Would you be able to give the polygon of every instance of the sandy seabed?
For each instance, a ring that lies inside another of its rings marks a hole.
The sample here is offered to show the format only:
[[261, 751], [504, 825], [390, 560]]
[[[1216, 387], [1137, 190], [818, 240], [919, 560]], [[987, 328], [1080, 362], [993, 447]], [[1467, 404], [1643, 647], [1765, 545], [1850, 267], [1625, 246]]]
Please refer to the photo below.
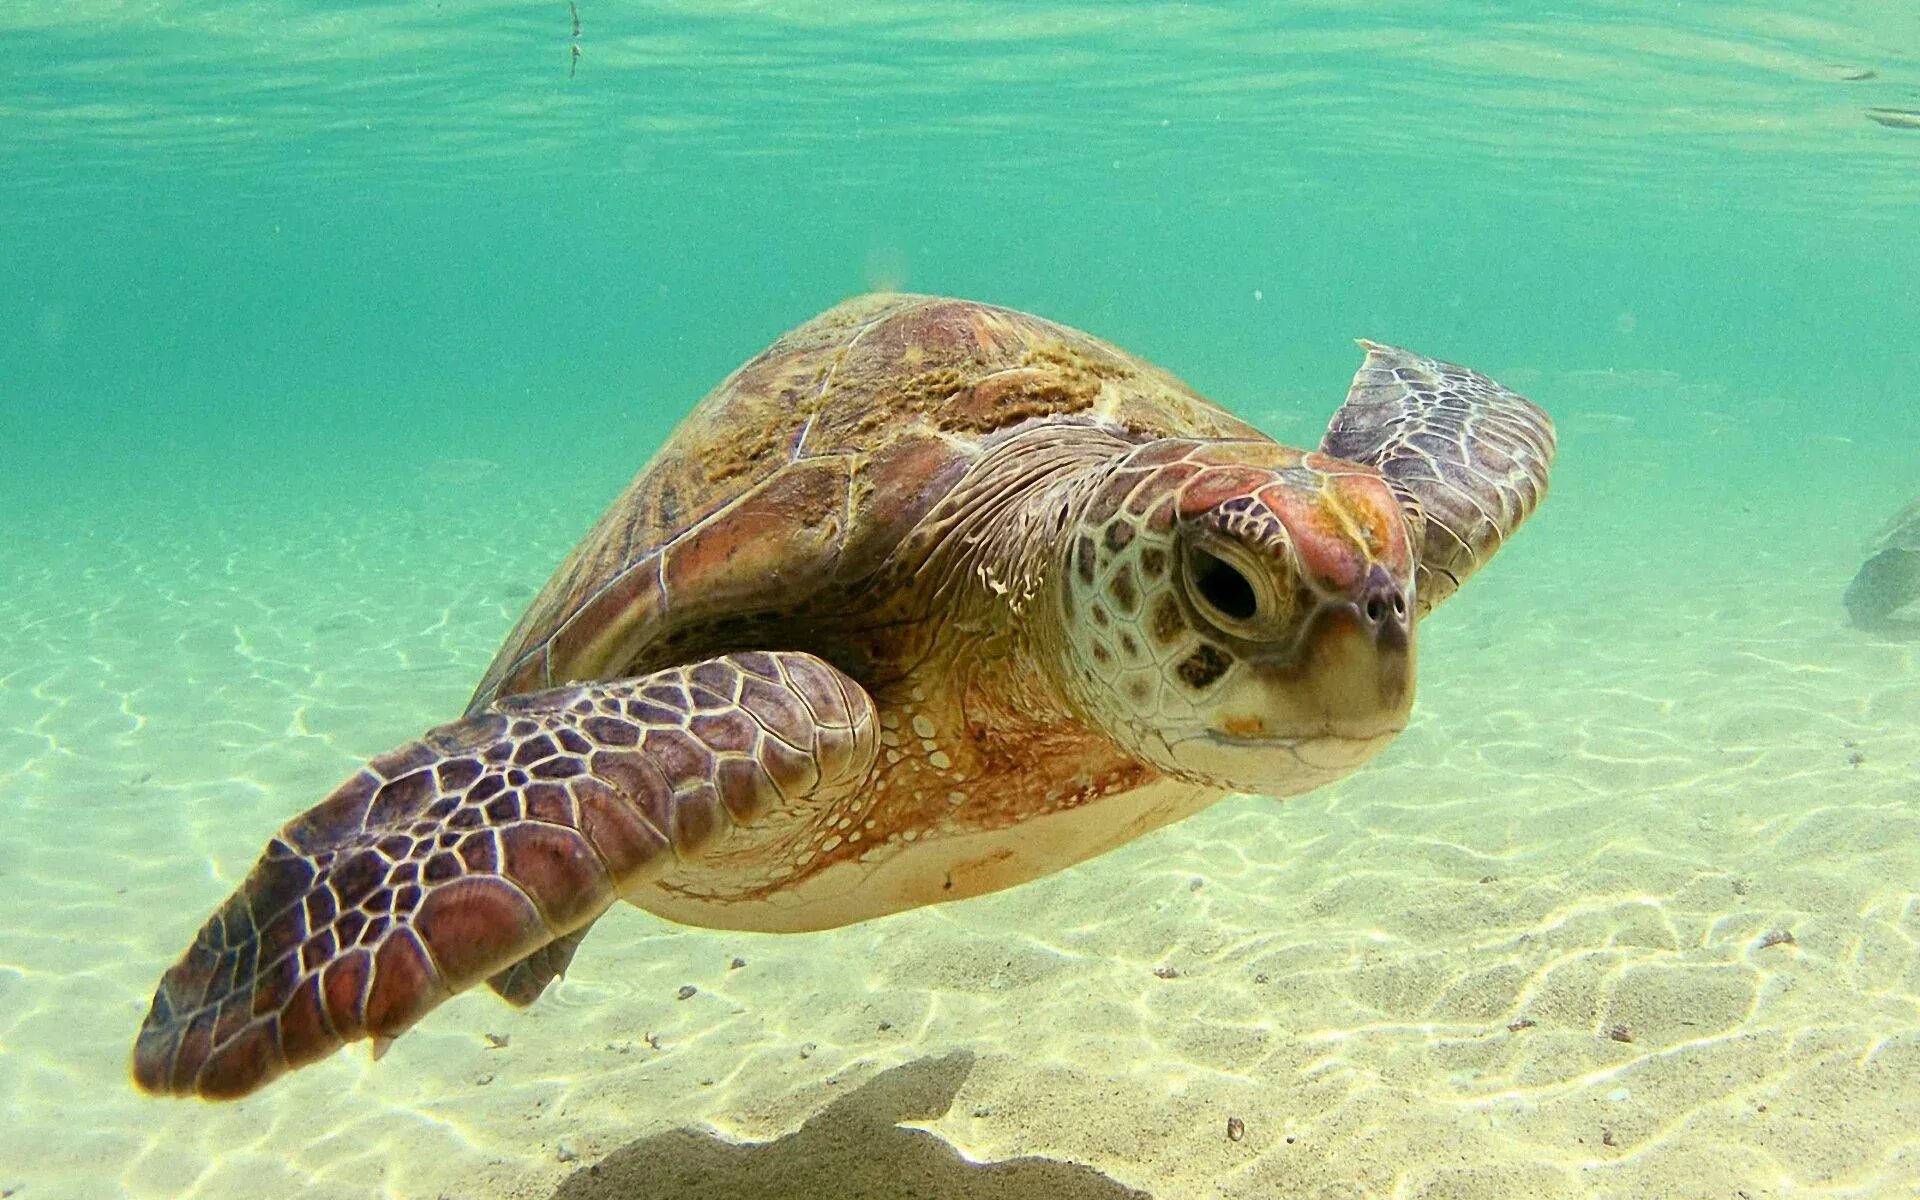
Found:
[[1694, 404], [1675, 434], [1609, 408], [1611, 384], [1561, 380], [1563, 466], [1544, 516], [1423, 628], [1421, 704], [1406, 736], [1351, 781], [1286, 803], [1241, 797], [1091, 864], [1007, 893], [819, 935], [749, 935], [680, 929], [625, 908], [599, 922], [565, 981], [525, 1012], [473, 993], [440, 1008], [375, 1064], [356, 1048], [232, 1106], [146, 1099], [130, 1086], [125, 1059], [156, 979], [281, 823], [371, 755], [458, 711], [497, 639], [592, 510], [521, 508], [485, 461], [424, 463], [385, 502], [338, 494], [216, 518], [185, 505], [109, 532], [50, 528], [26, 541], [18, 582], [0, 601], [0, 1194], [30, 1200], [126, 1197], [1150, 1196], [1173, 1197], [1905, 1197], [1920, 1191], [1920, 646], [1847, 629], [1838, 600], [1864, 538], [1904, 495], [1893, 479], [1811, 499], [1768, 486], [1852, 453], [1844, 439], [1785, 450]]

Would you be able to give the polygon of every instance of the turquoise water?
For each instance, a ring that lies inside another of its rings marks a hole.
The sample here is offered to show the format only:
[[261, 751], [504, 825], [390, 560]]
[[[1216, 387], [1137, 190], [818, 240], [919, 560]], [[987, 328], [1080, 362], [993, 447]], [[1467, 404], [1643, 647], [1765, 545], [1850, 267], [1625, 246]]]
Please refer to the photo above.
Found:
[[204, 477], [222, 463], [311, 460], [322, 443], [333, 471], [460, 444], [504, 446], [549, 421], [594, 505], [702, 390], [773, 333], [873, 282], [993, 299], [1095, 330], [1247, 408], [1297, 393], [1332, 402], [1358, 334], [1406, 342], [1478, 364], [1677, 370], [1748, 392], [1801, 396], [1780, 417], [1794, 427], [1887, 435], [1914, 370], [1920, 132], [1870, 122], [1867, 109], [1920, 109], [1914, 13], [1891, 5], [1614, 4], [1556, 13], [1522, 5], [588, 5], [572, 79], [565, 5], [79, 5], [26, 8], [6, 18], [0, 173], [4, 179], [6, 441], [23, 464], [92, 486], [100, 454], [122, 474]]
[[[1852, 796], [1885, 818], [1835, 842], [1860, 865], [1845, 888], [1783, 892], [1774, 911], [1882, 922], [1894, 960], [1920, 945], [1912, 828], [1920, 699], [1911, 647], [1851, 637], [1837, 601], [1869, 535], [1920, 486], [1920, 9], [1888, 3], [1497, 4], [579, 3], [578, 62], [567, 4], [77, 3], [0, 11], [0, 735], [0, 1036], [2, 1189], [40, 1195], [245, 1195], [260, 1177], [352, 1195], [543, 1195], [583, 1158], [468, 1112], [471, 1067], [366, 1069], [429, 1082], [378, 1110], [459, 1130], [448, 1176], [424, 1174], [415, 1149], [342, 1149], [376, 1112], [356, 1063], [324, 1144], [278, 1108], [194, 1135], [195, 1110], [134, 1099], [120, 1069], [151, 983], [275, 827], [368, 756], [454, 713], [534, 587], [700, 394], [781, 331], [859, 290], [895, 286], [997, 302], [1084, 328], [1159, 363], [1285, 439], [1315, 442], [1370, 336], [1480, 367], [1540, 400], [1562, 423], [1555, 499], [1429, 640], [1422, 719], [1380, 775], [1323, 803], [1384, 804], [1391, 828], [1329, 817], [1328, 846], [1413, 834], [1421, 815], [1392, 805], [1448, 762], [1447, 796], [1510, 795], [1509, 808], [1586, 800], [1711, 808], [1749, 793], [1686, 791], [1737, 745], [1776, 810], [1716, 850], [1726, 871], [1783, 844], [1780, 823]], [[1920, 968], [1874, 966], [1867, 936], [1806, 950], [1846, 984], [1788, 1040], [1874, 1012], [1860, 1053], [1920, 1037]], [[1017, 1119], [976, 1145], [1084, 1158], [1155, 1194], [1287, 1194], [1274, 1175], [1190, 1166]], [[1909, 1195], [1920, 1179], [1902, 1077], [1873, 1121], [1855, 1114], [1860, 1163], [1822, 1175], [1784, 1147], [1765, 1170], [1852, 1195]], [[674, 1120], [684, 1106], [606, 1101], [585, 1055], [568, 1077], [618, 1114], [596, 1128], [602, 1152]], [[732, 1098], [699, 1110], [718, 1129], [773, 1134], [820, 1107]], [[553, 1022], [642, 1003], [588, 977]], [[1556, 793], [1569, 754], [1645, 763]], [[1667, 1148], [1767, 1143], [1661, 1118]], [[1162, 1080], [1147, 1050], [1088, 1078]], [[1869, 746], [1870, 788], [1846, 775], [1841, 736]], [[1397, 1079], [1414, 1092], [1454, 1085], [1440, 1059]], [[895, 1061], [848, 1033], [833, 1067]], [[907, 996], [949, 986], [942, 967], [888, 979]], [[1770, 757], [1817, 735], [1825, 773]], [[1566, 826], [1602, 855], [1619, 828]], [[1464, 1194], [1527, 1194], [1524, 1171]], [[1628, 871], [1621, 894], [1681, 895]], [[1566, 927], [1566, 897], [1523, 919]], [[1192, 837], [1223, 836], [1249, 819], [1238, 809]], [[1355, 1194], [1393, 1194], [1389, 1165]], [[1226, 1076], [1252, 1067], [1187, 1049]], [[1009, 1051], [1000, 1075], [1043, 1068]]]

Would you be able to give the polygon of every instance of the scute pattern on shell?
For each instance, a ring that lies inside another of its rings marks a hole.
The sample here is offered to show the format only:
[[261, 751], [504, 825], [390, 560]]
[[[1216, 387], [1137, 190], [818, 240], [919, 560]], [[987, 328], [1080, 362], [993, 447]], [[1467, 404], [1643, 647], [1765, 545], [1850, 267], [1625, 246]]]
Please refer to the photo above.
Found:
[[469, 712], [497, 697], [583, 679], [610, 678], [729, 648], [700, 640], [700, 626], [756, 616], [762, 632], [830, 593], [851, 594], [895, 554], [905, 536], [950, 490], [971, 462], [1009, 432], [1039, 419], [1100, 424], [1138, 440], [1171, 435], [1259, 436], [1163, 371], [1086, 334], [1025, 314], [972, 302], [906, 295], [859, 296], [788, 333], [711, 392], [580, 543], [530, 607], [477, 688]]

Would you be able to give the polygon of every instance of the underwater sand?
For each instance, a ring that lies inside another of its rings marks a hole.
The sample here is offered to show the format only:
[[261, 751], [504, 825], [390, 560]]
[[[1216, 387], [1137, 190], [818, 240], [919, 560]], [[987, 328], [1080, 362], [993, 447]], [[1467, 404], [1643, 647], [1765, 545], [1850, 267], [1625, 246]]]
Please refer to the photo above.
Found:
[[[155, 981], [281, 823], [371, 755], [457, 712], [504, 630], [614, 486], [547, 502], [485, 460], [373, 464], [384, 490], [303, 477], [207, 481], [197, 517], [171, 501], [36, 523], [0, 618], [0, 1192], [26, 1200], [126, 1197], [486, 1197], [847, 1194], [845, 1156], [974, 1195], [1120, 1195], [1117, 1184], [1165, 1197], [1914, 1196], [1920, 1187], [1920, 648], [1847, 629], [1838, 599], [1866, 538], [1916, 484], [1857, 470], [1876, 450], [1841, 438], [1793, 439], [1676, 399], [1678, 382], [1501, 373], [1560, 418], [1563, 461], [1543, 516], [1423, 628], [1421, 701], [1407, 735], [1349, 782], [1284, 803], [1241, 797], [1087, 866], [1000, 895], [830, 933], [782, 936], [687, 931], [626, 908], [600, 921], [563, 984], [520, 1013], [481, 993], [456, 998], [371, 1065], [361, 1046], [225, 1107], [149, 1099], [132, 1090], [125, 1059]], [[781, 1139], [809, 1122], [812, 1139], [765, 1151], [721, 1186], [666, 1192], [666, 1171], [728, 1142]], [[1032, 1155], [1084, 1164], [1076, 1176], [971, 1173], [947, 1147], [980, 1164]]]

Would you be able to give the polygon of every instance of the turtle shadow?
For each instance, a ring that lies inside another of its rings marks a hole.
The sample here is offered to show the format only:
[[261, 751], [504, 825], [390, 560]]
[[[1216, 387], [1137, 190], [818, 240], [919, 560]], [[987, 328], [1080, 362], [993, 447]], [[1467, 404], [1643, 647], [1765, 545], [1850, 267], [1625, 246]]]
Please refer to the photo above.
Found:
[[949, 1197], [987, 1200], [1152, 1200], [1147, 1193], [1128, 1188], [1086, 1166], [1032, 1156], [982, 1164], [966, 1160], [948, 1143], [923, 1130], [903, 1128], [899, 1122], [931, 1120], [945, 1114], [976, 1062], [972, 1052], [959, 1051], [937, 1058], [923, 1058], [885, 1072], [816, 1113], [799, 1130], [767, 1143], [733, 1143], [699, 1130], [683, 1128], [639, 1139], [563, 1180], [551, 1200], [758, 1200], [773, 1196], [785, 1200], [939, 1200]]

